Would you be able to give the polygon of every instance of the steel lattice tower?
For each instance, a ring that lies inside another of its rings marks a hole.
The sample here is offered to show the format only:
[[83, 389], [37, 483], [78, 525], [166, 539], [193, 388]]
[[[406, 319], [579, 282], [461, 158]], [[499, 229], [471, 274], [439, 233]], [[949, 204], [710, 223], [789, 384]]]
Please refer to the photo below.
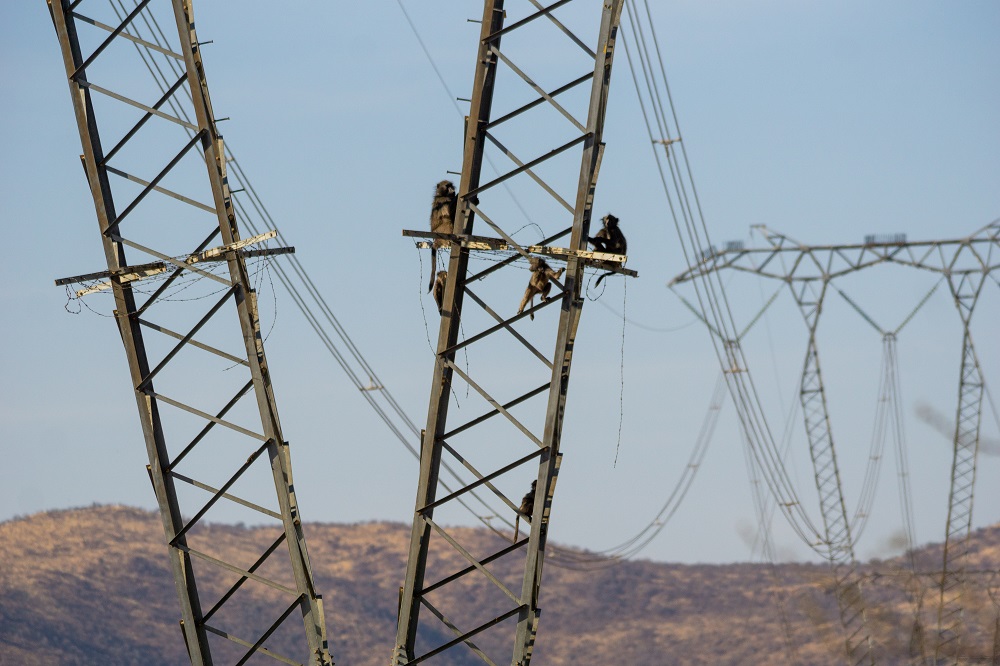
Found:
[[[968, 550], [968, 537], [971, 526], [984, 382], [970, 332], [970, 325], [975, 306], [988, 275], [988, 270], [956, 271], [953, 267], [960, 259], [968, 263], [971, 254], [977, 261], [983, 259], [975, 248], [969, 248], [964, 258], [959, 256], [964, 248], [960, 248], [955, 254], [945, 272], [951, 292], [963, 324], [963, 340], [951, 479], [938, 612], [938, 639], [935, 649], [935, 660], [946, 658], [958, 664], [964, 628], [962, 594], [965, 584], [964, 578], [965, 560]], [[989, 234], [994, 245], [1000, 242], [1000, 224], [994, 224]], [[988, 263], [991, 252], [987, 250], [986, 259]]]
[[[321, 600], [314, 585], [292, 479], [288, 442], [283, 437], [264, 351], [256, 298], [246, 258], [285, 251], [243, 249], [272, 237], [271, 233], [241, 241], [227, 177], [224, 146], [211, 105], [190, 0], [141, 0], [127, 10], [111, 5], [115, 14], [82, 0], [48, 0], [60, 44], [84, 154], [82, 158], [97, 214], [108, 270], [58, 283], [105, 277], [113, 293], [116, 322], [124, 345], [149, 460], [148, 470], [158, 502], [181, 609], [181, 628], [191, 662], [200, 665], [223, 661], [241, 664], [261, 654], [285, 663], [331, 664]], [[275, 534], [271, 545], [243, 544], [238, 556], [230, 557], [208, 533], [207, 519], [217, 504], [247, 508]], [[153, 80], [128, 71], [127, 64], [152, 63], [178, 76], [165, 95], [142, 87]], [[258, 595], [252, 600], [272, 614], [249, 636], [235, 635], [233, 625], [246, 626], [244, 595], [251, 589]], [[301, 644], [301, 652], [287, 657], [266, 645], [280, 637]], [[139, 22], [157, 31], [174, 46], [164, 48], [139, 37]], [[142, 304], [136, 300], [153, 275], [160, 280]], [[305, 642], [286, 619], [300, 614]], [[184, 299], [172, 297], [183, 287]], [[79, 13], [85, 3], [91, 15]]]
[[862, 632], [863, 606], [835, 455], [815, 343], [815, 333], [827, 284], [834, 279], [878, 264], [898, 264], [941, 274], [946, 278], [964, 327], [956, 428], [938, 612], [938, 638], [935, 648], [935, 660], [958, 660], [963, 629], [961, 596], [967, 540], [971, 527], [973, 495], [982, 401], [983, 383], [969, 328], [972, 314], [983, 285], [990, 273], [1000, 267], [1000, 219], [965, 238], [939, 241], [908, 242], [903, 238], [868, 238], [864, 244], [816, 246], [806, 246], [782, 234], [760, 227], [770, 244], [769, 248], [748, 249], [738, 246], [707, 250], [699, 264], [670, 281], [672, 285], [727, 268], [784, 281], [789, 285], [811, 334], [802, 376], [801, 398], [831, 559], [838, 583], [838, 597], [850, 661], [874, 659], [867, 631]]
[[826, 397], [820, 366], [816, 334], [828, 282], [824, 280], [790, 284], [797, 304], [809, 330], [809, 339], [802, 374], [799, 394], [825, 529], [828, 554], [837, 587], [837, 597], [841, 623], [846, 633], [845, 640], [849, 664], [874, 663], [875, 659], [857, 567], [847, 509], [843, 494]]
[[[849, 664], [875, 664], [875, 656], [867, 622], [865, 604], [861, 589], [847, 509], [844, 498], [820, 365], [816, 334], [829, 280], [828, 274], [802, 276], [790, 272], [782, 277], [788, 284], [808, 329], [809, 337], [801, 377], [799, 395], [819, 499], [825, 534], [824, 543], [836, 584], [836, 593], [841, 625], [844, 631], [846, 656]], [[710, 271], [717, 268], [703, 264], [694, 270]], [[676, 283], [689, 279], [690, 274], [684, 274], [671, 282]], [[710, 262], [717, 254], [711, 251], [706, 261]], [[792, 266], [798, 268], [801, 262], [793, 261]]]
[[[586, 251], [594, 195], [603, 148], [602, 137], [615, 40], [624, 1], [562, 0], [546, 8], [533, 0], [527, 14], [505, 25], [507, 11], [502, 0], [485, 0], [465, 142], [455, 233], [439, 235], [452, 243], [427, 421], [422, 441], [420, 472], [405, 582], [401, 592], [396, 644], [392, 664], [418, 664], [462, 643], [489, 665], [497, 663], [489, 654], [491, 646], [512, 645], [511, 665], [527, 666], [531, 658], [539, 617], [539, 594], [552, 501], [561, 458], [560, 443], [575, 338], [584, 300], [581, 292], [585, 269], [589, 264], [633, 275], [620, 267], [625, 257]], [[520, 513], [517, 498], [528, 489], [529, 477], [538, 483], [530, 515], [520, 514], [521, 523], [531, 523], [527, 535], [513, 542], [498, 530], [489, 552], [478, 552], [460, 531], [446, 529], [434, 513], [448, 510], [474, 489], [489, 489], [512, 518]], [[545, 200], [572, 222], [535, 246], [523, 247], [514, 241], [497, 199], [499, 185], [527, 182], [529, 178], [551, 198]], [[496, 311], [512, 309], [527, 280], [525, 273], [501, 269], [534, 253], [567, 262], [562, 285], [556, 280], [554, 297], [510, 318]], [[463, 370], [457, 354], [469, 349], [484, 354], [505, 341], [536, 360], [535, 366], [545, 379], [537, 385], [527, 371], [517, 379], [533, 388], [507, 401], [493, 396], [494, 387], [504, 391], [505, 363], [480, 364], [472, 370]], [[541, 53], [565, 45], [586, 69], [581, 75], [547, 91], [527, 73], [530, 63], [518, 62], [517, 47], [535, 39], [549, 39]], [[599, 38], [593, 50], [569, 28], [556, 10], [568, 4], [601, 10]], [[460, 424], [448, 418], [454, 379], [461, 379], [493, 409]], [[498, 78], [514, 84], [528, 84], [532, 100], [496, 117], [492, 114]], [[443, 497], [438, 497], [438, 475], [444, 454], [461, 463], [476, 480]], [[530, 340], [547, 324], [527, 320], [551, 305], [559, 307], [552, 355], [543, 354]], [[525, 129], [507, 130], [547, 113], [561, 121], [568, 140], [552, 148], [553, 136], [538, 136]], [[511, 169], [484, 184], [481, 174], [487, 144], [511, 161]], [[483, 617], [454, 617], [446, 609], [451, 591], [476, 598]], [[553, 180], [560, 159], [570, 161], [562, 167], [563, 173], [581, 149], [575, 181], [564, 183], [576, 191], [564, 199]], [[509, 249], [518, 254], [476, 271], [470, 251]], [[546, 396], [542, 431], [536, 434], [518, 410], [530, 410], [536, 396]], [[519, 279], [496, 291], [506, 300], [492, 307], [475, 283], [490, 277], [483, 290], [513, 274]], [[526, 134], [544, 146], [527, 145], [535, 157], [522, 161], [511, 146]], [[477, 218], [501, 238], [471, 236]], [[491, 441], [495, 417], [508, 426], [501, 442]], [[554, 248], [549, 243], [569, 235], [569, 248]], [[450, 567], [448, 557], [457, 555], [460, 567]], [[403, 232], [409, 235], [431, 237], [424, 232]], [[475, 315], [487, 322], [480, 329]], [[582, 108], [574, 115], [572, 101]], [[589, 82], [589, 97], [581, 94]]]

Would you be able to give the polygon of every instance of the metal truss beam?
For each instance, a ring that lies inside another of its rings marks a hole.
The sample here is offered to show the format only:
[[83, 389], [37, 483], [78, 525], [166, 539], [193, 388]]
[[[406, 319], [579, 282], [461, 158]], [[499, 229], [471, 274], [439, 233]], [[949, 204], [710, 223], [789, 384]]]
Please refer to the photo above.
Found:
[[[837, 499], [843, 504], [815, 344], [815, 332], [827, 283], [833, 279], [880, 264], [897, 264], [937, 273], [947, 279], [963, 325], [963, 348], [943, 565], [940, 580], [936, 659], [958, 660], [963, 630], [961, 597], [967, 537], [970, 533], [983, 387], [983, 380], [968, 327], [982, 286], [994, 270], [1000, 269], [1000, 220], [996, 220], [963, 239], [909, 242], [902, 237], [859, 244], [808, 246], [763, 226], [759, 227], [770, 247], [746, 248], [740, 243], [727, 244], [721, 251], [714, 247], [703, 249], [701, 262], [673, 279], [670, 286], [729, 269], [781, 280], [789, 285], [810, 330], [810, 341], [803, 373], [802, 401], [811, 450], [829, 451], [818, 460], [814, 452], [814, 464], [828, 538], [843, 530], [844, 543], [850, 545], [849, 525], [838, 520]], [[837, 591], [860, 599], [860, 588], [849, 582], [858, 573], [831, 553], [838, 584], [850, 584]], [[845, 614], [841, 605], [841, 618], [848, 636], [848, 654], [852, 653], [849, 623], [857, 621], [854, 614]], [[828, 515], [837, 521], [829, 524]], [[835, 493], [823, 492], [836, 487]]]
[[720, 250], [714, 247], [703, 248], [701, 262], [671, 280], [670, 285], [688, 281], [697, 276], [724, 269], [730, 269], [782, 280], [833, 279], [872, 266], [885, 263], [899, 264], [938, 273], [988, 273], [1000, 266], [1000, 219], [964, 238], [935, 241], [905, 241], [877, 243], [808, 246], [763, 226], [754, 227], [765, 235], [771, 247], [745, 248], [740, 244]]
[[[423, 433], [420, 472], [405, 582], [402, 586], [396, 644], [391, 663], [398, 666], [431, 660], [462, 644], [487, 665], [504, 662], [493, 654], [504, 644], [511, 647], [511, 666], [529, 666], [538, 625], [541, 577], [551, 509], [561, 457], [560, 444], [575, 338], [584, 301], [581, 294], [585, 268], [601, 266], [633, 276], [621, 267], [625, 257], [587, 252], [587, 238], [603, 146], [602, 140], [612, 61], [623, 0], [603, 1], [597, 47], [593, 52], [553, 14], [576, 1], [561, 0], [547, 7], [531, 2], [538, 11], [505, 26], [504, 0], [485, 0], [459, 194], [459, 209], [453, 233], [441, 238], [451, 245], [426, 429]], [[501, 42], [520, 31], [545, 25], [544, 18], [556, 28], [556, 41], [564, 39], [577, 58], [581, 50], [593, 61], [589, 72], [567, 78], [572, 82], [547, 93], [526, 74], [527, 63], [502, 49]], [[497, 185], [504, 182], [536, 184], [560, 208], [572, 215], [572, 226], [533, 246], [522, 246], [503, 230], [508, 224], [502, 211], [493, 213]], [[527, 538], [513, 539], [498, 530], [492, 553], [477, 553], [458, 530], [448, 531], [435, 517], [464, 494], [477, 488], [488, 488], [508, 511], [530, 527]], [[534, 253], [567, 263], [561, 284], [557, 279], [551, 299], [510, 318], [498, 313], [504, 308], [490, 303], [489, 285], [472, 293], [469, 283], [491, 277], [490, 285], [512, 274], [502, 269]], [[461, 369], [455, 359], [458, 350], [489, 349], [500, 335], [516, 343], [547, 381], [530, 380], [512, 401], [494, 397], [491, 387], [508, 369], [501, 367]], [[510, 138], [501, 143], [494, 132], [510, 121], [554, 109], [572, 133], [555, 148], [509, 147]], [[502, 67], [541, 97], [513, 111], [491, 119], [497, 76]], [[580, 168], [574, 195], [564, 196], [534, 168], [580, 150]], [[467, 384], [492, 410], [448, 423], [453, 380]], [[526, 331], [528, 313], [552, 312], [548, 306], [558, 306], [558, 323], [551, 357], [539, 352], [538, 328]], [[444, 454], [456, 458], [476, 479], [438, 499], [439, 472]], [[472, 585], [482, 586], [481, 618], [456, 617], [446, 608], [452, 589], [465, 596]], [[481, 175], [484, 152], [490, 147], [510, 160], [513, 169], [484, 184]], [[591, 80], [590, 104], [581, 110], [555, 102], [555, 95]], [[475, 460], [484, 455], [492, 429], [503, 426], [512, 434], [483, 473]], [[515, 416], [510, 410], [531, 407], [543, 395], [547, 396], [541, 433], [528, 417]], [[471, 252], [514, 251], [516, 255], [477, 271]], [[533, 477], [536, 487], [532, 509], [522, 514], [516, 500]], [[471, 236], [476, 217], [501, 238]], [[551, 248], [547, 244], [570, 233], [569, 248]], [[540, 156], [523, 163], [515, 151]], [[514, 585], [511, 572], [521, 571], [520, 589]], [[407, 235], [433, 237], [423, 232], [403, 232]], [[470, 334], [461, 340], [463, 320]]]
[[[125, 350], [149, 461], [147, 468], [156, 494], [181, 609], [181, 626], [191, 663], [204, 666], [220, 659], [243, 663], [261, 654], [287, 664], [331, 665], [321, 598], [315, 589], [292, 479], [289, 446], [282, 433], [262, 341], [256, 295], [245, 259], [277, 252], [242, 249], [265, 238], [241, 240], [227, 179], [223, 143], [213, 116], [190, 0], [142, 0], [126, 17], [92, 18], [79, 13], [80, 7], [99, 13], [103, 8], [80, 0], [48, 0], [60, 46], [84, 153], [82, 157], [97, 215], [108, 270], [65, 280], [108, 278], [109, 284], [80, 292], [82, 296], [110, 287], [115, 317]], [[247, 569], [204, 535], [205, 522], [224, 504], [253, 511], [256, 520], [267, 519], [280, 535]], [[124, 57], [136, 57], [135, 47], [182, 65], [181, 79], [149, 104], [140, 101], [149, 92], [120, 90], [137, 84], [118, 72]], [[239, 623], [241, 593], [252, 585], [265, 585], [268, 599], [277, 598], [270, 626], [257, 637], [241, 637], [225, 625]], [[306, 634], [299, 656], [283, 656], [264, 645], [297, 613]], [[139, 36], [137, 18], [175, 25], [176, 47], [162, 49]], [[220, 598], [206, 598], [195, 576], [207, 567], [217, 580], [236, 580]], [[229, 383], [222, 396], [233, 396], [223, 408], [198, 407], [206, 401], [205, 382]], [[158, 273], [167, 277], [140, 308], [136, 306], [135, 291]], [[128, 153], [130, 170], [148, 167], [155, 175], [147, 180], [112, 162]], [[197, 122], [186, 122], [158, 110], [168, 101]], [[167, 200], [185, 209], [165, 223], [159, 210]], [[212, 206], [185, 192], [196, 182], [211, 195]], [[178, 493], [177, 481], [202, 494], [199, 500]], [[128, 262], [126, 247], [156, 261]], [[112, 128], [139, 110], [139, 121], [126, 122], [117, 136]], [[195, 334], [212, 331], [212, 344], [196, 341]], [[161, 403], [177, 407], [176, 417], [161, 414]], [[111, 134], [112, 151], [104, 153], [101, 134]], [[267, 562], [269, 577], [280, 574], [277, 581], [254, 573]], [[157, 322], [139, 317], [156, 305]], [[128, 180], [142, 187], [138, 195], [128, 196]], [[185, 299], [169, 299], [171, 289], [185, 289]], [[192, 441], [187, 433], [192, 421], [200, 425]], [[212, 456], [212, 466], [192, 460], [202, 455]], [[222, 247], [205, 251], [216, 237], [221, 237]], [[252, 393], [256, 409], [239, 401]], [[284, 542], [287, 557], [271, 557]], [[218, 450], [228, 451], [229, 459], [221, 463]], [[155, 163], [153, 155], [167, 155], [166, 162]], [[85, 57], [86, 44], [98, 43]], [[123, 178], [112, 183], [109, 173]], [[203, 600], [212, 607], [204, 614]], [[175, 247], [194, 248], [178, 253]]]

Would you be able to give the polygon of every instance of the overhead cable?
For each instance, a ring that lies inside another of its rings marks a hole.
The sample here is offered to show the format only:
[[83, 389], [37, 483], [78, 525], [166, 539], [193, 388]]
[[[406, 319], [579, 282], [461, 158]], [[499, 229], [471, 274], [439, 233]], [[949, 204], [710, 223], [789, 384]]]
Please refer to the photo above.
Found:
[[[712, 246], [697, 193], [666, 75], [665, 66], [647, 1], [644, 6], [645, 14], [640, 13], [634, 0], [625, 0], [634, 41], [622, 39], [627, 59], [663, 185], [669, 210], [687, 267], [693, 270], [699, 249]], [[692, 281], [702, 316], [721, 336], [710, 336], [718, 360], [726, 375], [742, 429], [767, 485], [792, 528], [807, 545], [823, 556], [829, 556], [829, 548], [807, 512], [786, 469], [764, 415], [762, 406], [739, 341], [736, 327], [724, 286], [717, 272], [703, 272]], [[636, 57], [642, 73], [641, 79], [634, 68]], [[647, 99], [652, 112], [646, 111]]]
[[[298, 259], [295, 255], [283, 255], [281, 260], [288, 262], [313, 304], [312, 306], [279, 261], [274, 264], [279, 280], [321, 341], [351, 381], [383, 422], [415, 458], [419, 459], [419, 452], [404, 431], [408, 430], [413, 438], [419, 440], [420, 431], [385, 386], [347, 333]], [[267, 228], [276, 229], [280, 242], [287, 244], [286, 240], [227, 144], [226, 157], [235, 183], [244, 190], [252, 208], [247, 208], [235, 195], [231, 200], [250, 231], [258, 234], [258, 228], [253, 219], [252, 210]], [[161, 92], [166, 92], [169, 79], [159, 64], [151, 47], [135, 43], [135, 47]], [[464, 500], [458, 499], [477, 519], [494, 532], [501, 533], [490, 522], [496, 518], [513, 530], [513, 524], [490, 506], [477, 492], [468, 493], [488, 510], [489, 515], [481, 515], [466, 504]], [[144, 10], [140, 14], [150, 34], [148, 40], [162, 48], [168, 39], [153, 15]], [[188, 119], [186, 110], [171, 97], [167, 102], [178, 116]], [[468, 485], [453, 467], [443, 463], [444, 468], [461, 486]], [[119, 10], [128, 13], [122, 0], [108, 0], [121, 21]], [[164, 60], [174, 76], [179, 76], [175, 63], [166, 58]], [[346, 349], [346, 354], [335, 344], [334, 335]], [[442, 480], [442, 486], [451, 493], [451, 488]], [[314, 312], [313, 307], [318, 307], [320, 314]], [[329, 334], [328, 328], [333, 330], [334, 337]]]

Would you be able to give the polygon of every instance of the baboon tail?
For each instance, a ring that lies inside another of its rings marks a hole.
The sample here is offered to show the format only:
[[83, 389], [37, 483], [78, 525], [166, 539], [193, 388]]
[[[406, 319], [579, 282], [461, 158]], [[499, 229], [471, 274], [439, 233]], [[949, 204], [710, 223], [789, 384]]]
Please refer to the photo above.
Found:
[[615, 274], [612, 270], [607, 272], [600, 275], [595, 283], [595, 288], [598, 287], [605, 277]]
[[432, 243], [431, 250], [431, 256], [430, 279], [427, 292], [430, 293], [433, 289], [434, 284], [436, 276], [436, 271], [437, 267], [436, 260], [436, 249]]
[[518, 538], [519, 530], [519, 520], [520, 516], [519, 514], [515, 516], [515, 528], [513, 542], [511, 543], [516, 543]]

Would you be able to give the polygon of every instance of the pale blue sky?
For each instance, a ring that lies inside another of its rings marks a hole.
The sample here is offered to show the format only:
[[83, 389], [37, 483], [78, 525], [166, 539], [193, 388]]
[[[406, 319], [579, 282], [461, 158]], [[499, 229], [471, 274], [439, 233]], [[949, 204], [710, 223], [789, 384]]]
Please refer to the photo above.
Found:
[[[655, 16], [689, 157], [713, 240], [749, 239], [749, 225], [764, 223], [810, 244], [859, 242], [866, 233], [906, 232], [911, 240], [960, 237], [1000, 217], [1000, 5], [995, 2], [720, 2], [655, 2]], [[415, 422], [425, 419], [431, 366], [419, 297], [420, 259], [398, 229], [424, 226], [433, 183], [461, 167], [461, 120], [420, 50], [395, 0], [364, 2], [223, 3], [198, 0], [195, 10], [210, 85], [226, 140], [349, 333]], [[3, 265], [0, 424], [6, 456], [0, 470], [0, 518], [97, 502], [154, 507], [123, 351], [111, 321], [93, 314], [67, 315], [56, 277], [99, 270], [103, 262], [93, 210], [78, 159], [80, 147], [56, 38], [44, 2], [20, 0], [0, 6], [1, 200], [8, 249]], [[615, 545], [644, 526], [674, 486], [691, 449], [718, 371], [704, 330], [695, 325], [671, 332], [626, 326], [623, 440], [615, 467], [622, 318], [623, 293], [620, 280], [585, 308], [571, 386], [560, 479], [550, 535], [556, 541], [597, 550]], [[266, 345], [305, 519], [315, 521], [410, 520], [417, 475], [416, 464], [362, 401], [280, 290], [276, 326]], [[683, 268], [624, 57], [614, 70], [597, 209], [620, 215], [640, 278], [627, 286], [627, 317], [645, 326], [670, 330], [693, 320], [664, 285]], [[899, 337], [918, 536], [924, 542], [943, 538], [950, 456], [948, 441], [914, 418], [920, 402], [954, 417], [961, 336], [954, 307], [941, 289]], [[644, 555], [662, 560], [727, 561], [746, 559], [754, 521], [738, 433], [728, 404], [705, 462], [684, 507]], [[869, 449], [881, 340], [839, 297], [831, 299], [820, 334], [835, 434], [851, 507]], [[792, 399], [806, 341], [801, 320], [785, 294], [745, 342], [776, 432]], [[405, 2], [452, 92], [467, 98], [473, 69], [478, 2]], [[899, 322], [935, 281], [931, 276], [884, 268], [839, 284], [889, 328]], [[987, 380], [1000, 383], [1000, 287], [988, 284], [973, 326]], [[888, 537], [899, 529], [892, 465], [885, 465], [876, 513], [858, 550], [861, 557], [888, 555]], [[975, 525], [998, 521], [998, 457], [983, 456], [980, 468]], [[744, 323], [776, 286], [738, 277], [731, 282]], [[816, 497], [800, 425], [791, 460], [803, 498]], [[778, 530], [779, 551], [788, 558], [808, 555], [790, 533]], [[987, 408], [983, 434], [997, 439], [997, 424]], [[363, 292], [352, 292], [361, 274], [370, 277]]]

